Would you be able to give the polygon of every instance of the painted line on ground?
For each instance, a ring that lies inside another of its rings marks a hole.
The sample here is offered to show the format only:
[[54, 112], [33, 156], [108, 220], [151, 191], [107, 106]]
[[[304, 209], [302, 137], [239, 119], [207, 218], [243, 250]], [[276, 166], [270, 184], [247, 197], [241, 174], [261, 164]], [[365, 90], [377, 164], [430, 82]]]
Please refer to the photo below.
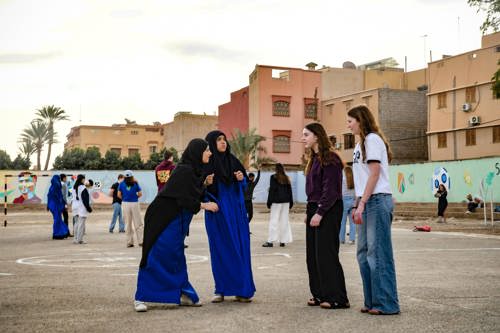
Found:
[[15, 274], [9, 273], [0, 273], [0, 276], [11, 276]]

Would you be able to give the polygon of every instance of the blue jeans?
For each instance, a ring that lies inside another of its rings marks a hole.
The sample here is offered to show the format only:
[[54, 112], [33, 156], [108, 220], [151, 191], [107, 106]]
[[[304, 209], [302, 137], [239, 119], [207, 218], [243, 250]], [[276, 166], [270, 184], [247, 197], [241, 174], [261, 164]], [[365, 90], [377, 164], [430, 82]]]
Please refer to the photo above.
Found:
[[349, 220], [350, 225], [349, 232], [349, 241], [355, 241], [356, 233], [356, 227], [353, 221], [351, 213], [352, 207], [354, 203], [355, 198], [351, 196], [343, 196], [343, 214], [340, 228], [339, 239], [341, 243], [345, 243], [346, 225], [347, 217]]
[[393, 203], [391, 194], [375, 194], [370, 197], [365, 206], [365, 210], [363, 214], [363, 223], [358, 226], [358, 231], [357, 258], [362, 279], [364, 295], [364, 306], [368, 309], [376, 309], [388, 314], [398, 313], [400, 311], [397, 293], [396, 277], [392, 246], [391, 233], [391, 227], [393, 215]]
[[110, 226], [109, 227], [109, 231], [113, 231], [116, 223], [116, 219], [119, 218], [119, 229], [120, 233], [125, 231], [125, 226], [122, 211], [121, 204], [119, 203], [113, 203], [113, 214]]

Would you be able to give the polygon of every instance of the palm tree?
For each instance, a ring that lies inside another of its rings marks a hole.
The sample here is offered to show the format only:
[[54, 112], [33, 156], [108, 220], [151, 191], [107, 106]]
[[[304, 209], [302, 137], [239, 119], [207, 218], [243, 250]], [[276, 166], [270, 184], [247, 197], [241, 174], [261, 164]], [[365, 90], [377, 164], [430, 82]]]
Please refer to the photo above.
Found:
[[257, 152], [264, 152], [265, 154], [265, 149], [258, 144], [266, 139], [264, 137], [255, 133], [257, 129], [253, 128], [245, 134], [241, 132], [238, 128], [230, 141], [231, 148], [232, 152], [242, 163], [247, 170], [250, 166], [250, 160], [257, 161]]
[[38, 120], [46, 121], [47, 125], [48, 135], [48, 142], [47, 140], [48, 145], [47, 156], [45, 164], [44, 171], [48, 169], [49, 162], [51, 155], [51, 149], [53, 144], [57, 143], [56, 138], [57, 134], [54, 130], [54, 124], [58, 121], [65, 120], [69, 120], [69, 117], [64, 110], [59, 107], [55, 107], [53, 104], [49, 106], [45, 106], [41, 109], [38, 109], [36, 115], [38, 116]]
[[49, 140], [49, 136], [48, 127], [46, 123], [40, 120], [33, 120], [27, 128], [25, 128], [21, 134], [20, 141], [22, 143], [27, 143], [31, 142], [34, 147], [34, 151], [37, 155], [37, 170], [41, 170], [41, 152], [43, 151], [43, 147]]
[[32, 141], [28, 139], [20, 141], [21, 145], [19, 148], [19, 152], [25, 159], [30, 160], [31, 156], [35, 151], [36, 150], [34, 145]]

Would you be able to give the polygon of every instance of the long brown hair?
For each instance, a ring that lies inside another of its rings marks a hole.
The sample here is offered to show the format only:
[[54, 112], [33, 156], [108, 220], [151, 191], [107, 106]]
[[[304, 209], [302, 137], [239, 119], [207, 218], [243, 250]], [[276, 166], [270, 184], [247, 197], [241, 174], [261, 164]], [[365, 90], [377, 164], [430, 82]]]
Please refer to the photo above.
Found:
[[[318, 158], [322, 167], [331, 163], [335, 160], [338, 160], [342, 166], [342, 161], [339, 155], [335, 152], [333, 148], [330, 140], [323, 126], [319, 123], [310, 123], [305, 126], [305, 128], [313, 133], [317, 137], [318, 149]], [[307, 163], [304, 172], [306, 176], [311, 168], [313, 160], [314, 152], [312, 148], [310, 150]]]
[[360, 136], [361, 141], [360, 144], [363, 157], [363, 162], [367, 161], [366, 160], [365, 141], [366, 136], [371, 133], [374, 133], [380, 136], [386, 146], [388, 161], [391, 162], [392, 158], [392, 152], [388, 143], [383, 133], [379, 128], [370, 110], [367, 106], [363, 105], [359, 105], [352, 108], [348, 111], [347, 115], [355, 119], [359, 122]]
[[275, 172], [276, 170], [275, 177], [276, 179], [279, 184], [290, 184], [290, 180], [288, 176], [286, 174], [283, 166], [281, 163], [277, 163], [275, 166]]
[[352, 189], [354, 188], [354, 184], [352, 168], [349, 166], [345, 166], [344, 169], [345, 174], [346, 178], [346, 184], [348, 189]]

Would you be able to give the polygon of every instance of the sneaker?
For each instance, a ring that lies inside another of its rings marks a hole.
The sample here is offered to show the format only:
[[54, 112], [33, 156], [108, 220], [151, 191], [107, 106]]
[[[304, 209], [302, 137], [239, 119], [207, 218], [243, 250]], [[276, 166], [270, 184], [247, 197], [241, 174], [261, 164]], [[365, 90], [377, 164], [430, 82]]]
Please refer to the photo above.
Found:
[[273, 247], [273, 243], [267, 242], [266, 242], [261, 246], [264, 247]]
[[213, 303], [220, 303], [224, 301], [224, 296], [220, 294], [215, 294], [211, 301]]
[[134, 245], [132, 244], [127, 244], [127, 248], [134, 247]]
[[194, 303], [187, 295], [183, 294], [181, 294], [180, 305], [182, 306], [186, 306], [199, 307], [203, 305], [199, 302]]
[[87, 244], [87, 242], [82, 240], [83, 241], [79, 241], [79, 244]]
[[134, 308], [136, 312], [146, 312], [147, 310], [147, 306], [144, 302], [135, 300], [134, 303]]
[[125, 233], [125, 230], [120, 230], [119, 233]]
[[113, 230], [109, 230], [109, 233], [113, 233]]
[[280, 247], [285, 247], [285, 243], [280, 243]]

